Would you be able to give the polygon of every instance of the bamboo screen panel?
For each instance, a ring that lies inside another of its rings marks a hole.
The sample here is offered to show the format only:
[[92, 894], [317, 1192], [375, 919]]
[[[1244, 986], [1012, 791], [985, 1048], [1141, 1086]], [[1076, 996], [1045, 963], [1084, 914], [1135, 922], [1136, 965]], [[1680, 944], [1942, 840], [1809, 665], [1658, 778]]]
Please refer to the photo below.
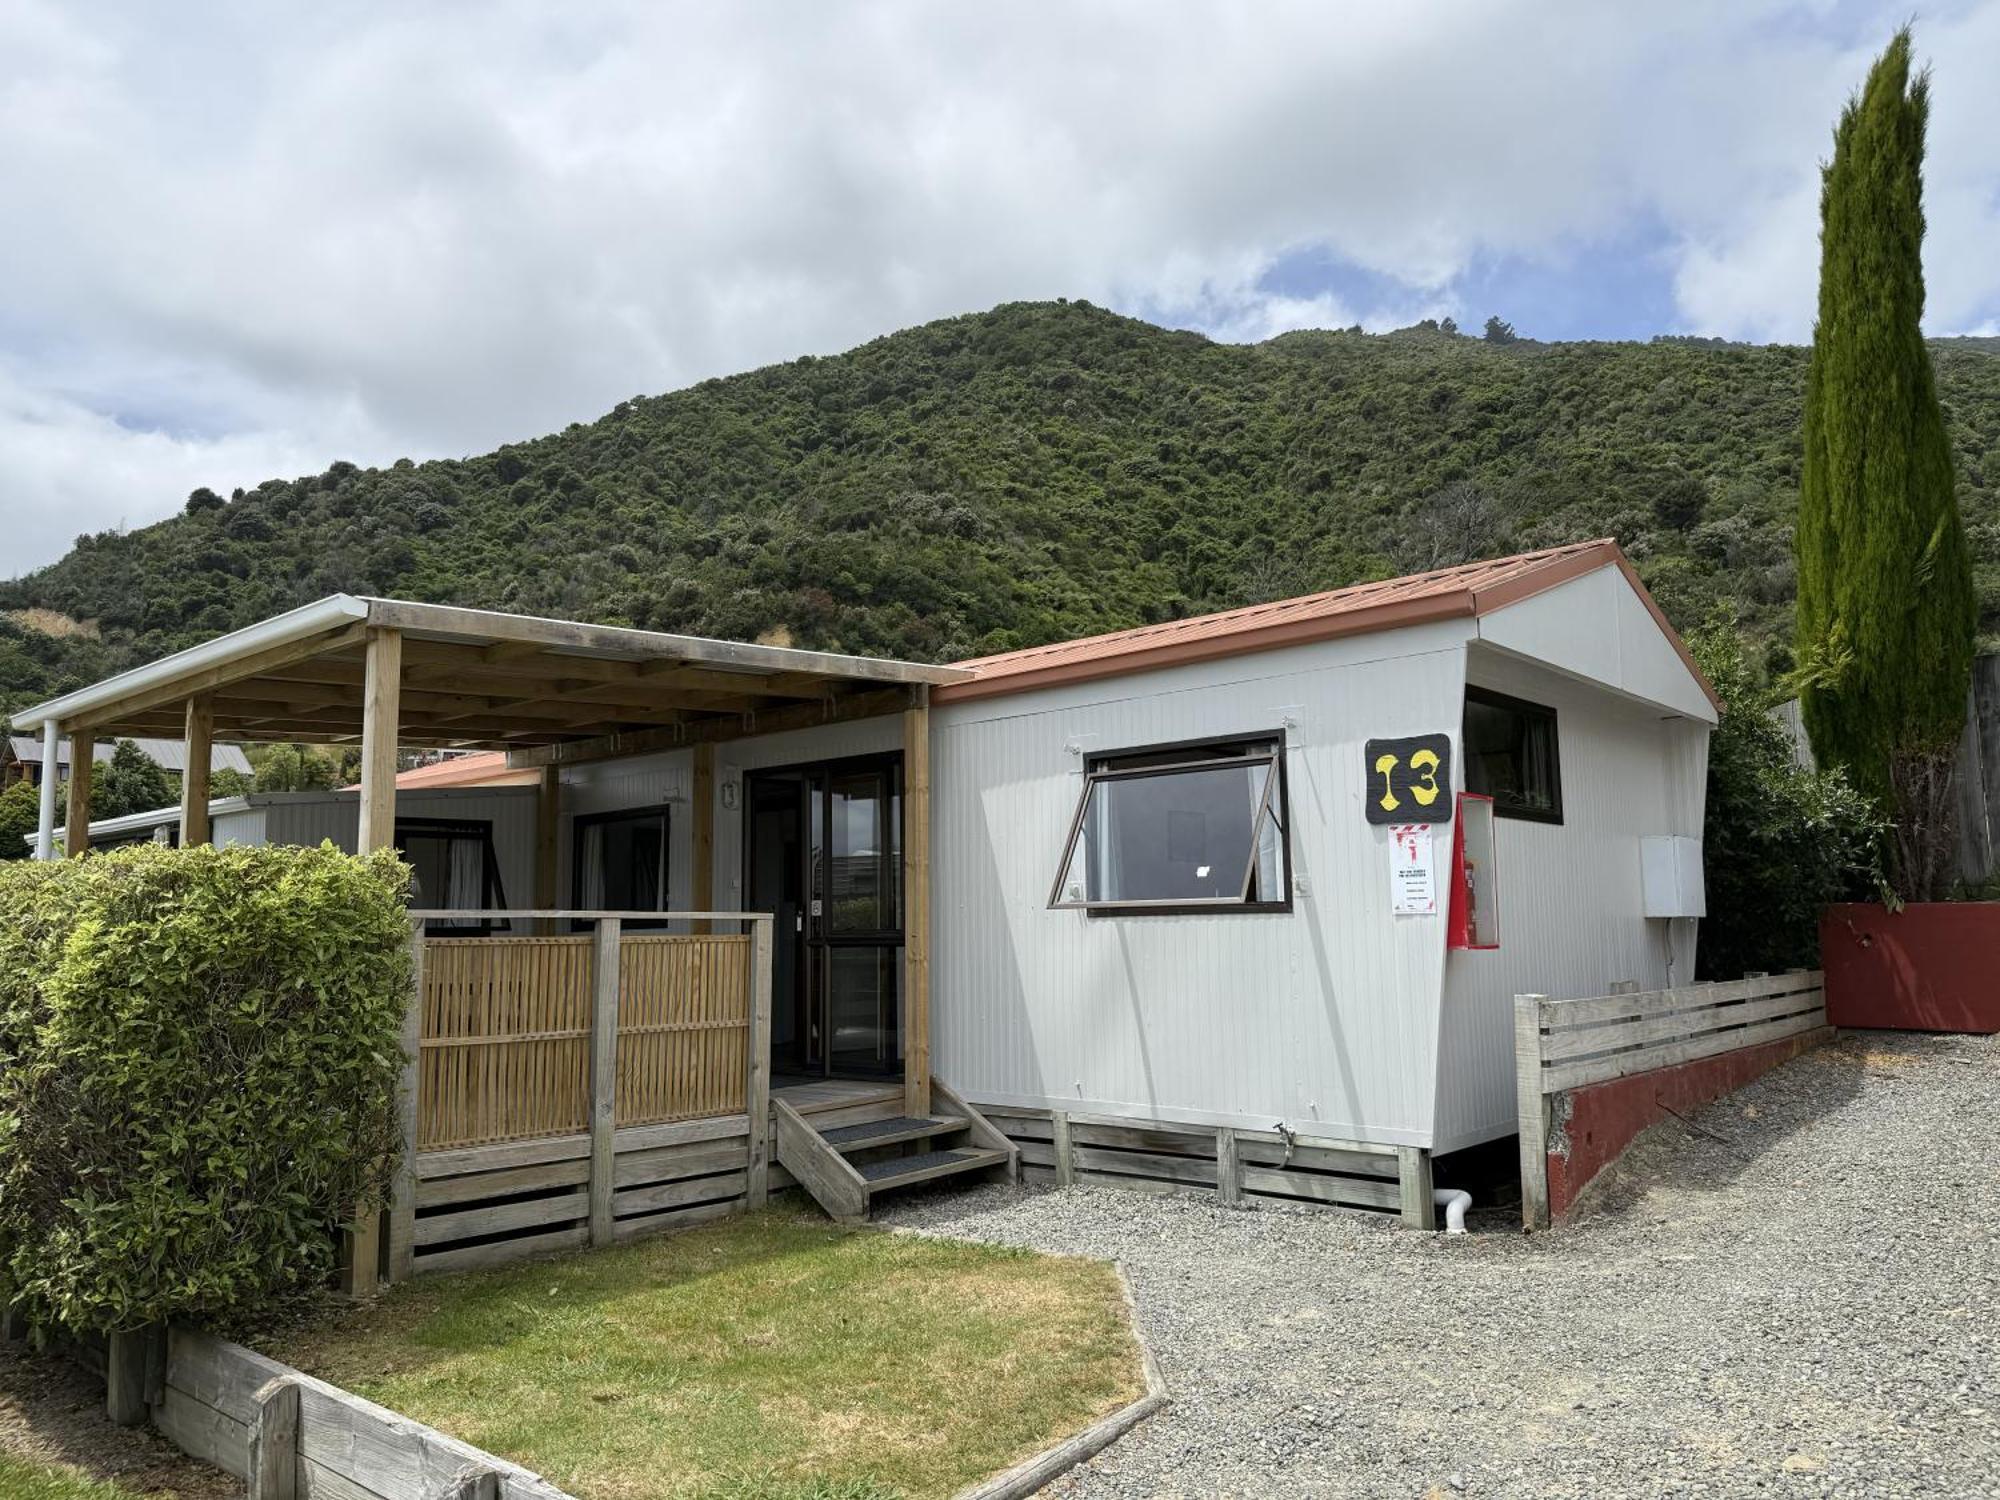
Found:
[[418, 1133], [419, 1149], [432, 1150], [583, 1132], [589, 1125], [588, 1067], [592, 980], [592, 938], [575, 936], [432, 939], [425, 944]]
[[620, 1127], [740, 1113], [746, 1108], [750, 945], [748, 936], [629, 935], [622, 938], [615, 1118]]

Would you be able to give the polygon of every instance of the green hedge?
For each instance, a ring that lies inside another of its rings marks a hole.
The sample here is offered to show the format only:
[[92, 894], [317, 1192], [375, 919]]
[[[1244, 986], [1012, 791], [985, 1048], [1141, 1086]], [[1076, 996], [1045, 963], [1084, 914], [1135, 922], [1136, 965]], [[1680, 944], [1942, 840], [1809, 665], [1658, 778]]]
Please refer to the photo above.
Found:
[[180, 1315], [250, 1317], [326, 1282], [334, 1266], [334, 1230], [361, 1203], [382, 1201], [394, 1137], [400, 1030], [409, 977], [404, 866], [390, 853], [355, 859], [331, 848], [173, 849], [147, 845], [65, 862], [0, 864], [0, 1299], [15, 1298], [33, 1323], [80, 1330], [129, 1328]]

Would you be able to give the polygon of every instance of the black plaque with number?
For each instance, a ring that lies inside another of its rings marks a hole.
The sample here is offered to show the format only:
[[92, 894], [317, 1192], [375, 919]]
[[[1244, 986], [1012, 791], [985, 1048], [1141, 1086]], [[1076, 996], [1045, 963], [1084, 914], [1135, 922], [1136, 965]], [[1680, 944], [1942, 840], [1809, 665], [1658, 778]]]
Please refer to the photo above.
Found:
[[1451, 742], [1449, 735], [1440, 733], [1405, 738], [1368, 740], [1365, 747], [1366, 795], [1366, 820], [1372, 824], [1446, 823], [1453, 817]]

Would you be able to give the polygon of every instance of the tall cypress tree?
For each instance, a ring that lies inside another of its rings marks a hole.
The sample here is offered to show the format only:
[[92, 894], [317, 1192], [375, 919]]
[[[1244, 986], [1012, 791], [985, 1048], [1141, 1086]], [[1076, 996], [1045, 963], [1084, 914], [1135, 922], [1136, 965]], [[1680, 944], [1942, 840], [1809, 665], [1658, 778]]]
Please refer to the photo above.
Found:
[[1929, 899], [1949, 873], [1949, 781], [1953, 750], [1963, 726], [1977, 609], [1954, 487], [1950, 449], [1920, 324], [1923, 309], [1921, 172], [1929, 103], [1928, 73], [1911, 74], [1911, 34], [1900, 30], [1840, 117], [1823, 180], [1819, 303], [1806, 395], [1800, 513], [1796, 535], [1800, 680], [1804, 719], [1819, 763], [1844, 768], [1857, 784], [1887, 802], [1898, 824], [1895, 876], [1906, 898]]

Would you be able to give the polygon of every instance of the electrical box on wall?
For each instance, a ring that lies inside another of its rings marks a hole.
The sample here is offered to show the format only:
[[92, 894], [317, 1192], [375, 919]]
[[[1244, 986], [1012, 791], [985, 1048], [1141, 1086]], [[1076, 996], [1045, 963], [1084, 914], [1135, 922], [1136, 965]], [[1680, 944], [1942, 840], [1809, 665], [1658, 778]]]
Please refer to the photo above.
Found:
[[1500, 945], [1495, 827], [1492, 798], [1481, 794], [1461, 793], [1458, 799], [1451, 864], [1448, 947], [1463, 949], [1497, 949]]
[[1701, 841], [1690, 836], [1643, 836], [1640, 841], [1643, 904], [1644, 916], [1651, 918], [1696, 918], [1706, 916], [1704, 879]]

